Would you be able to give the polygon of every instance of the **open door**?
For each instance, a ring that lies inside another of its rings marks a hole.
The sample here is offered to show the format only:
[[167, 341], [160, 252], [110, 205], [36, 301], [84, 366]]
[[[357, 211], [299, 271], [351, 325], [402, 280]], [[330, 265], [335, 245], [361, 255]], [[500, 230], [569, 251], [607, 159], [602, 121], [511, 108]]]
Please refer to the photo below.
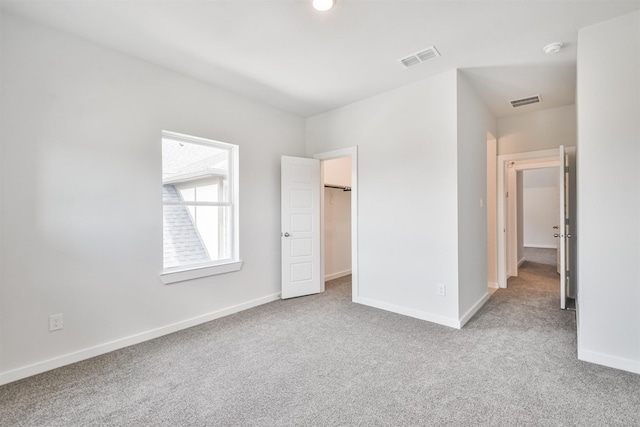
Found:
[[320, 213], [320, 160], [315, 159], [281, 156], [281, 225], [282, 277], [281, 296], [284, 299], [322, 292], [321, 268]]
[[558, 232], [555, 236], [559, 238], [559, 245], [561, 298], [560, 305], [561, 309], [575, 309], [575, 300], [577, 296], [575, 270], [576, 241], [575, 230], [575, 150], [565, 150], [565, 146], [560, 146], [559, 150], [560, 166], [559, 170], [560, 180], [560, 219]]

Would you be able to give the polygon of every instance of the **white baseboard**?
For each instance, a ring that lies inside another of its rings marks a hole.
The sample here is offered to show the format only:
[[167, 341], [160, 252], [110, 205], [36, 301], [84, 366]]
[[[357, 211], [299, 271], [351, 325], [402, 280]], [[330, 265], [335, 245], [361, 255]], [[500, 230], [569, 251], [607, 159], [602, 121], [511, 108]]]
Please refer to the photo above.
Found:
[[489, 281], [488, 283], [488, 287], [490, 288], [494, 288], [498, 289], [499, 288], [499, 284], [496, 282]]
[[359, 297], [353, 301], [354, 302], [376, 308], [411, 317], [423, 320], [458, 329], [460, 329], [460, 322], [454, 318], [450, 318], [414, 309], [387, 303], [367, 298]]
[[331, 274], [325, 275], [325, 281], [328, 281], [343, 277], [348, 275], [352, 274], [352, 270], [351, 269]]
[[521, 266], [525, 261], [526, 259], [523, 257], [524, 258], [520, 259], [517, 266], [519, 267], [517, 268], [521, 267]]
[[280, 294], [273, 294], [267, 296], [189, 319], [127, 337], [102, 344], [26, 366], [0, 373], [0, 385], [5, 384], [57, 368], [87, 359], [113, 351], [182, 330], [267, 303], [280, 299]]
[[622, 358], [615, 356], [578, 348], [578, 359], [583, 361], [605, 366], [630, 372], [640, 374], [640, 360], [635, 360]]
[[488, 300], [490, 295], [486, 292], [459, 320], [460, 328], [462, 328], [473, 316]]
[[557, 246], [555, 245], [547, 245], [529, 244], [524, 244], [524, 247], [533, 248], [552, 249], [557, 249]]

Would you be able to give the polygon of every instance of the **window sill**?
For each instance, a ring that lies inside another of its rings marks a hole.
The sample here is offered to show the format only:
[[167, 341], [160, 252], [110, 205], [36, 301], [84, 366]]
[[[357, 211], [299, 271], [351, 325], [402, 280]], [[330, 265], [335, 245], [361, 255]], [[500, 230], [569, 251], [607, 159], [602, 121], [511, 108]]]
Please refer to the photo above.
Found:
[[211, 276], [237, 271], [241, 269], [243, 261], [233, 261], [222, 264], [202, 266], [176, 270], [165, 271], [160, 274], [160, 278], [163, 284], [167, 285], [170, 284]]

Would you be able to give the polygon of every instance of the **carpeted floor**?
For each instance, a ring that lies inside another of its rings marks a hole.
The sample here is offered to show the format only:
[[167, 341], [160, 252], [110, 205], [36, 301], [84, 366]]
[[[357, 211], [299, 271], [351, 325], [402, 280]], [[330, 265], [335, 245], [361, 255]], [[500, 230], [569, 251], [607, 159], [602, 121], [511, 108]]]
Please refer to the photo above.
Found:
[[524, 247], [524, 256], [525, 260], [536, 263], [551, 265], [557, 265], [557, 249], [539, 248], [528, 247]]
[[558, 284], [554, 266], [524, 262], [518, 277], [509, 282], [509, 288], [497, 290], [483, 308], [461, 331], [351, 303], [349, 278], [329, 282], [325, 294], [271, 303], [206, 324], [0, 387], [0, 426], [343, 426], [521, 425], [640, 426], [640, 376], [578, 361], [576, 357], [575, 313], [558, 310]]

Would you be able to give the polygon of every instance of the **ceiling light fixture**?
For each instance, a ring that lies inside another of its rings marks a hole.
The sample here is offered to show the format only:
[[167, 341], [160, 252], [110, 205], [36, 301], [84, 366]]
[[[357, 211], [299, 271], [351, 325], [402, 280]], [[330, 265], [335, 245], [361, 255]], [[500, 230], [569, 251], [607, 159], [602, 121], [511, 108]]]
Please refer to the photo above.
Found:
[[543, 50], [546, 54], [554, 54], [558, 52], [562, 49], [563, 45], [563, 43], [559, 42], [555, 42], [550, 44], [549, 44], [544, 47]]
[[332, 8], [335, 2], [335, 0], [312, 0], [312, 4], [315, 9], [319, 11], [326, 11]]

